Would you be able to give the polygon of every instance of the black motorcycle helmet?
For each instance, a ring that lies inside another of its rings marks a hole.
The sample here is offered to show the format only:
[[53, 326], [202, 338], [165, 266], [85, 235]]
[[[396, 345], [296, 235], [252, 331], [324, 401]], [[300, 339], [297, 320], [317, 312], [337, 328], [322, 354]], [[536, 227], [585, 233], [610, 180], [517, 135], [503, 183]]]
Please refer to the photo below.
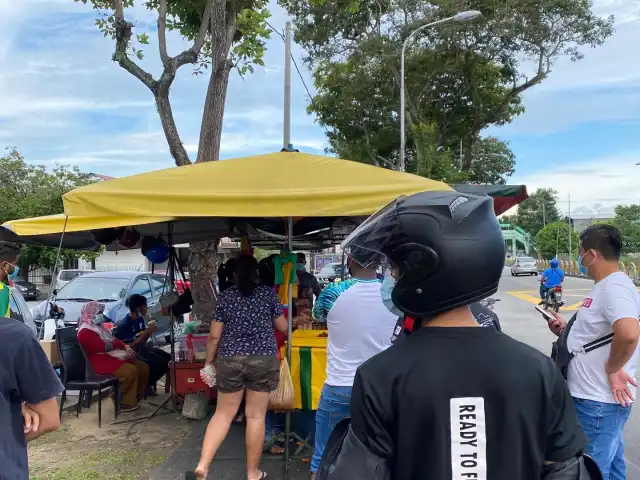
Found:
[[[393, 303], [402, 311], [413, 318], [428, 319], [443, 312], [476, 302], [491, 295], [497, 291], [504, 264], [504, 242], [500, 226], [495, 216], [492, 199], [487, 196], [478, 196], [450, 191], [421, 193], [406, 197], [401, 197], [379, 211], [364, 222], [343, 242], [343, 247], [347, 252], [356, 251], [363, 265], [368, 268], [381, 263], [389, 263], [396, 272], [396, 284], [392, 292]], [[363, 259], [363, 252], [367, 252], [367, 258]]]

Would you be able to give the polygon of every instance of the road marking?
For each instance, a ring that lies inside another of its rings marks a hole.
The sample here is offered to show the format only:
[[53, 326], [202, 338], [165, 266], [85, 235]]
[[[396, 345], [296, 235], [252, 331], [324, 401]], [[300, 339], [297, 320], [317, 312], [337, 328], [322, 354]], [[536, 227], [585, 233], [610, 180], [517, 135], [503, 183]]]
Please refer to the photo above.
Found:
[[[535, 294], [535, 291], [511, 291], [506, 293], [517, 298], [525, 301], [535, 305], [539, 304], [540, 300], [539, 296], [532, 295], [532, 293]], [[582, 301], [573, 304], [564, 306], [559, 309], [565, 311], [569, 311], [576, 310], [582, 305]], [[578, 296], [576, 295], [570, 295], [573, 296]]]

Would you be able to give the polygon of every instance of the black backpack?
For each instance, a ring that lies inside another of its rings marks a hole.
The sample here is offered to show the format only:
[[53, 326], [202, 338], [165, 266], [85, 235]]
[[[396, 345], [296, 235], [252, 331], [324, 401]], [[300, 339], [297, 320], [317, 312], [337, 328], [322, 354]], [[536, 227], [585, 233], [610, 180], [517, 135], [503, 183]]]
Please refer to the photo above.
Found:
[[[565, 328], [561, 333], [557, 341], [553, 343], [551, 357], [559, 368], [564, 378], [567, 379], [568, 367], [570, 362], [574, 356], [568, 349], [567, 342], [570, 331], [577, 318], [577, 312], [570, 320]], [[583, 347], [584, 353], [588, 353], [611, 343], [615, 334], [611, 333], [586, 344]]]

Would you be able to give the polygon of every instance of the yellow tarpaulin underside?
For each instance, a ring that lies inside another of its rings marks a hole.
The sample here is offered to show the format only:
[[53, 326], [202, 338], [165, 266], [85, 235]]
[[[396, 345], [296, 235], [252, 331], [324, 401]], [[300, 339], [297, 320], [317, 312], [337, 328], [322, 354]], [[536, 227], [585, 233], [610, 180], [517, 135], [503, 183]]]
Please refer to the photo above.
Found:
[[417, 176], [336, 158], [298, 153], [283, 152], [278, 153], [190, 165], [115, 179], [78, 188], [64, 195], [65, 213], [72, 216], [90, 216], [107, 217], [111, 216], [220, 217], [321, 217], [370, 215], [397, 197], [425, 191], [450, 191], [451, 187], [443, 183]]
[[175, 220], [173, 217], [167, 217], [111, 216], [107, 217], [103, 216], [99, 217], [69, 217], [67, 223], [65, 230], [65, 215], [53, 215], [10, 221], [6, 222], [1, 226], [20, 236], [43, 235], [65, 232], [69, 233], [74, 232], [80, 232], [100, 229], [105, 228], [141, 225], [164, 222]]

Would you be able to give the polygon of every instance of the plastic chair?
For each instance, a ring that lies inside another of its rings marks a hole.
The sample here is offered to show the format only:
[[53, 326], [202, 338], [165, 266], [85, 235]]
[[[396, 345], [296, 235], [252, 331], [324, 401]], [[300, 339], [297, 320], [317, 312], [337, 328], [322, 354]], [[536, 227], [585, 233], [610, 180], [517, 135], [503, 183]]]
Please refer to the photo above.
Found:
[[56, 340], [60, 353], [63, 365], [62, 383], [65, 389], [62, 394], [60, 405], [60, 417], [62, 413], [67, 390], [79, 390], [79, 395], [76, 414], [78, 418], [82, 408], [82, 398], [85, 391], [91, 392], [95, 390], [98, 392], [98, 417], [99, 427], [101, 427], [102, 403], [102, 390], [112, 386], [116, 400], [115, 417], [117, 419], [120, 407], [119, 377], [115, 376], [97, 375], [91, 367], [82, 348], [77, 339], [77, 329], [73, 327], [67, 327], [56, 330]]

